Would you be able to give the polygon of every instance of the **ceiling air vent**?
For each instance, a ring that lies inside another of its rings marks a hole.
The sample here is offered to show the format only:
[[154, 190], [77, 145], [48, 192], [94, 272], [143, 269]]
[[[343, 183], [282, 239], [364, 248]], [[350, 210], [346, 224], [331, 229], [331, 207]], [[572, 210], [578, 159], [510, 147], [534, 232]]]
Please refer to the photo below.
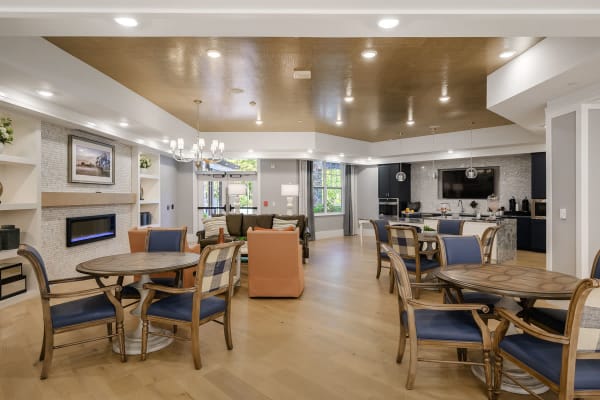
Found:
[[311, 79], [311, 71], [309, 70], [294, 70], [293, 75], [293, 79]]

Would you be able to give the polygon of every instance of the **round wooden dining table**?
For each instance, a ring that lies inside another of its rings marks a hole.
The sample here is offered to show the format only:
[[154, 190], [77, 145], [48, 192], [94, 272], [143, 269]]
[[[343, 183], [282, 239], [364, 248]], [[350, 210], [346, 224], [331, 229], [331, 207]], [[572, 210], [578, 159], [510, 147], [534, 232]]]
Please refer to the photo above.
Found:
[[[75, 267], [78, 272], [98, 277], [115, 276], [140, 275], [140, 279], [131, 285], [140, 293], [140, 301], [135, 309], [130, 313], [140, 317], [142, 304], [147, 297], [149, 291], [143, 288], [144, 283], [152, 282], [148, 274], [153, 273], [178, 270], [196, 265], [199, 259], [199, 255], [195, 253], [171, 252], [138, 252], [136, 253], [126, 253], [101, 257], [80, 263]], [[126, 335], [125, 348], [127, 354], [141, 354], [141, 340], [142, 324], [141, 319], [136, 330]], [[169, 345], [174, 339], [162, 336], [148, 335], [148, 352], [157, 351]], [[120, 352], [116, 340], [113, 344], [113, 351]], [[153, 332], [161, 329], [154, 327], [149, 327]]]

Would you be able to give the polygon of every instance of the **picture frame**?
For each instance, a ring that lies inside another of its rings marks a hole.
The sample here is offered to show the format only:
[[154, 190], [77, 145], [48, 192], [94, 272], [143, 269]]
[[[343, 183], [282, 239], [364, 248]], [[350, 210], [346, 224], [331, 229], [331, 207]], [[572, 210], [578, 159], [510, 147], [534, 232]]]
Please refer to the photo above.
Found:
[[68, 182], [73, 183], [99, 184], [110, 185], [115, 184], [115, 149], [114, 145], [85, 138], [73, 135], [69, 135], [68, 140]]

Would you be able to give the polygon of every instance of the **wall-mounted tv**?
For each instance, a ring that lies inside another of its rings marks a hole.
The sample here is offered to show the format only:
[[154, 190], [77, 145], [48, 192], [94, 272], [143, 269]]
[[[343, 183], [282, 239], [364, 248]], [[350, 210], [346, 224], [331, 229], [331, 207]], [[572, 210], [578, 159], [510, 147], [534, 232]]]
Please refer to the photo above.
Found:
[[454, 169], [440, 170], [438, 176], [441, 178], [440, 187], [442, 198], [453, 199], [484, 199], [496, 192], [496, 184], [498, 167], [483, 167], [477, 168], [478, 176], [474, 179], [467, 179], [465, 175], [465, 169]]

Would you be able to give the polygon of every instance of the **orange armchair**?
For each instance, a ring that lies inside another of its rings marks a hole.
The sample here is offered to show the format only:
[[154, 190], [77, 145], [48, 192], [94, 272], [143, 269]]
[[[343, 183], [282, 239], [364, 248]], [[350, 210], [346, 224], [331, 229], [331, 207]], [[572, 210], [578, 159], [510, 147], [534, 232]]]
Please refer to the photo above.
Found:
[[265, 230], [255, 231], [250, 228], [247, 233], [248, 251], [248, 289], [250, 297], [298, 297], [302, 294], [304, 287], [304, 273], [302, 265], [302, 247], [299, 243], [299, 230], [289, 231]]
[[[130, 248], [130, 252], [134, 253], [137, 252], [142, 252], [146, 251], [146, 238], [148, 230], [145, 228], [131, 228], [128, 232]], [[194, 280], [193, 273], [196, 267], [191, 267], [183, 270], [183, 287], [190, 287], [194, 285]], [[191, 252], [199, 254], [201, 249], [199, 244], [190, 247], [186, 239], [185, 244], [185, 252]], [[164, 272], [162, 273], [157, 273], [149, 275], [152, 277], [172, 277], [174, 272]], [[138, 280], [140, 276], [135, 276], [133, 280]]]

